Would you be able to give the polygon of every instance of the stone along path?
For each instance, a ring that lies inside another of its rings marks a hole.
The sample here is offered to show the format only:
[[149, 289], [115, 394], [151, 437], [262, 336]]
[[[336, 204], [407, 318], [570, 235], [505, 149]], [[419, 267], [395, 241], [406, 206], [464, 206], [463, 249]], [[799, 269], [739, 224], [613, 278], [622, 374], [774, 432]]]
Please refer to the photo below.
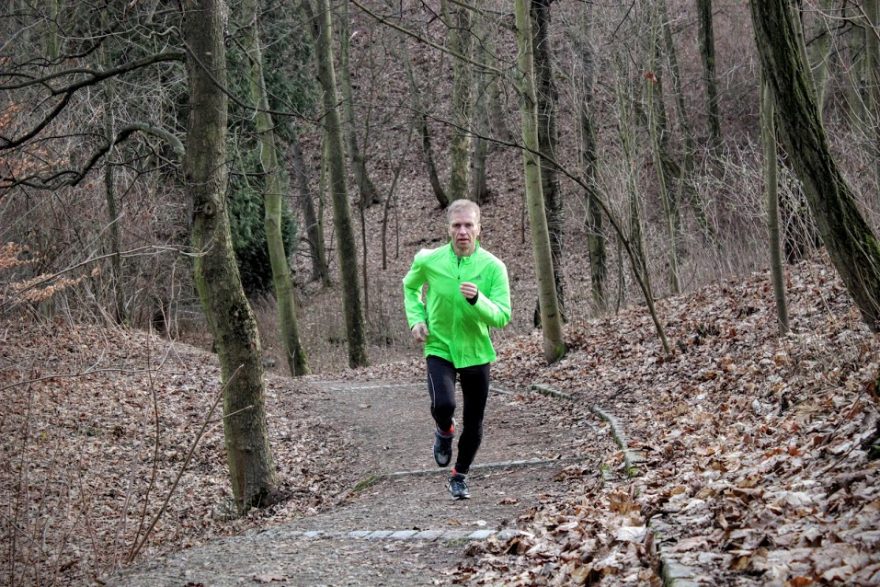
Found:
[[161, 557], [129, 570], [108, 583], [115, 585], [213, 586], [270, 584], [277, 585], [428, 585], [449, 583], [448, 572], [464, 559], [467, 542], [495, 537], [502, 539], [516, 533], [515, 518], [538, 502], [540, 496], [555, 493], [553, 477], [567, 464], [577, 460], [599, 472], [599, 462], [613, 449], [609, 440], [597, 439], [604, 449], [577, 455], [576, 440], [587, 435], [599, 437], [593, 422], [565, 422], [563, 401], [538, 397], [524, 398], [493, 388], [487, 409], [484, 440], [469, 477], [472, 499], [454, 502], [443, 485], [448, 471], [435, 466], [431, 455], [432, 425], [428, 411], [429, 402], [424, 383], [357, 383], [323, 382], [323, 393], [312, 404], [317, 413], [350, 432], [355, 448], [346, 456], [358, 481], [333, 509], [281, 526], [277, 526]]

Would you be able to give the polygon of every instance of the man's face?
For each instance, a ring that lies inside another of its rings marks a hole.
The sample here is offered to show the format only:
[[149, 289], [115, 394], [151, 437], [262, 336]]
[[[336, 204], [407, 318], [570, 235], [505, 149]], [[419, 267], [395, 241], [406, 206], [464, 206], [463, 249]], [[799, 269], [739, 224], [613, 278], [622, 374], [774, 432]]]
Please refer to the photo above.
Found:
[[476, 211], [468, 209], [454, 211], [451, 215], [449, 223], [449, 234], [455, 253], [459, 256], [468, 256], [474, 252], [477, 239], [480, 233], [480, 225], [477, 219]]

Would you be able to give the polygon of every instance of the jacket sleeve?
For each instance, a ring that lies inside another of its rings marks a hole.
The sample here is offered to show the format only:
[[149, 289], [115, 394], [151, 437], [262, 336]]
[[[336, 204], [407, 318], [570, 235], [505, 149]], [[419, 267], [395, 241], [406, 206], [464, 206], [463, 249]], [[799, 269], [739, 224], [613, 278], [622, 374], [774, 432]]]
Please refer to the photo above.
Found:
[[403, 279], [403, 286], [404, 304], [407, 321], [410, 329], [419, 323], [427, 321], [427, 315], [425, 305], [421, 298], [421, 290], [426, 280], [424, 275], [423, 264], [421, 260], [422, 256], [421, 252], [416, 255], [412, 264], [408, 272]]
[[509, 283], [506, 267], [500, 260], [495, 266], [495, 273], [488, 292], [480, 291], [478, 298], [472, 307], [481, 321], [494, 328], [503, 328], [509, 323], [511, 316], [511, 309]]

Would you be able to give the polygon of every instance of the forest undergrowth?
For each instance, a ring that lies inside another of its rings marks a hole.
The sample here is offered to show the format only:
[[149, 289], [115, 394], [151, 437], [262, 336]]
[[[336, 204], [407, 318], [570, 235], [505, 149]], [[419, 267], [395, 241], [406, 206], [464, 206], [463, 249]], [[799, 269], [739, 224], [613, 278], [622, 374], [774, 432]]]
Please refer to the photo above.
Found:
[[[499, 342], [499, 359], [492, 373], [497, 384], [522, 395], [536, 382], [575, 396], [572, 418], [595, 419], [589, 409], [597, 406], [619, 418], [642, 461], [629, 475], [620, 452], [609, 456], [602, 479], [576, 465], [563, 469], [558, 478], [568, 489], [518, 519], [523, 535], [505, 542], [490, 541], [470, 546], [450, 581], [535, 585], [559, 580], [637, 585], [656, 575], [655, 544], [714, 584], [872, 584], [880, 580], [880, 496], [877, 455], [879, 342], [864, 326], [833, 271], [822, 261], [804, 262], [787, 271], [793, 333], [778, 336], [769, 277], [763, 273], [702, 288], [692, 294], [664, 299], [657, 305], [675, 350], [665, 356], [644, 307], [634, 306], [608, 317], [567, 324], [568, 356], [550, 368], [541, 361], [539, 333], [510, 336]], [[4, 321], [0, 330], [0, 382], [4, 468], [0, 481], [3, 502], [2, 531], [10, 547], [3, 552], [2, 574], [14, 583], [65, 584], [92, 581], [121, 565], [249, 529], [282, 523], [325, 508], [352, 483], [345, 462], [346, 435], [309, 411], [321, 394], [307, 379], [268, 378], [268, 408], [273, 449], [287, 500], [239, 519], [231, 516], [219, 416], [209, 410], [220, 390], [217, 365], [211, 354], [144, 333], [21, 319]], [[415, 348], [405, 360], [336, 373], [351, 380], [415, 380], [421, 377], [422, 362]], [[210, 425], [186, 461], [206, 419]], [[161, 510], [159, 524], [146, 532]]]

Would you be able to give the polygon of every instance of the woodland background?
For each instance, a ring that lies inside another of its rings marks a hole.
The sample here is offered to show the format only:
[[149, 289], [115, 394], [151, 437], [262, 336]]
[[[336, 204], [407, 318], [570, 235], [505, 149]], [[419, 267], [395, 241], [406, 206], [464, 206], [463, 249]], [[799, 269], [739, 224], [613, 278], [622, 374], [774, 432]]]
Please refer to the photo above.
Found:
[[[416, 250], [445, 242], [443, 198], [470, 197], [483, 204], [483, 245], [507, 262], [514, 299], [514, 322], [493, 336], [501, 349], [531, 349], [526, 371], [508, 375], [524, 385], [542, 372], [535, 342], [538, 290], [524, 183], [515, 19], [511, 2], [268, 2], [222, 4], [229, 118], [224, 148], [230, 181], [224, 193], [240, 279], [257, 318], [263, 368], [281, 374], [290, 372], [266, 236], [266, 193], [279, 195], [278, 224], [291, 277], [299, 342], [311, 373], [326, 375], [354, 366], [409, 361], [415, 353], [402, 311], [400, 281]], [[5, 344], [0, 389], [15, 396], [0, 419], [7, 455], [24, 459], [31, 423], [20, 380], [37, 380], [52, 371], [45, 357], [96, 345], [120, 362], [76, 359], [73, 370], [81, 376], [96, 365], [115, 370], [136, 354], [121, 341], [144, 331], [211, 350], [215, 343], [193, 279], [193, 263], [204, 253], [192, 240], [196, 207], [184, 170], [191, 87], [184, 64], [192, 52], [182, 33], [187, 1], [84, 2], [12, 0], [0, 13], [0, 243], [0, 310]], [[621, 242], [641, 242], [643, 263], [659, 304], [693, 304], [693, 314], [717, 301], [719, 284], [747, 283], [771, 264], [760, 93], [761, 75], [748, 2], [731, 0], [546, 1], [532, 1], [533, 26], [545, 35], [535, 44], [539, 103], [553, 108], [539, 117], [556, 175], [545, 179], [545, 204], [569, 347], [584, 348], [578, 333], [626, 312], [644, 312], [644, 301]], [[789, 3], [796, 9], [831, 150], [870, 226], [878, 229], [880, 101], [877, 2], [806, 0]], [[782, 148], [777, 152], [780, 236], [791, 289], [805, 271], [838, 293], [800, 182]], [[793, 298], [842, 318], [858, 341], [852, 367], [861, 382], [876, 378], [876, 344], [851, 307], [811, 298], [808, 286]], [[354, 229], [348, 236], [355, 261], [344, 260], [333, 200], [339, 193], [334, 165], [343, 165]], [[319, 60], [327, 49], [336, 69], [342, 146], [330, 131]], [[365, 361], [353, 361], [345, 297], [354, 294], [363, 307]], [[703, 322], [680, 332], [670, 318], [674, 353], [720, 333]], [[330, 10], [334, 35], [323, 49], [317, 23]], [[4, 534], [15, 537], [20, 508], [4, 514]], [[21, 471], [5, 485], [12, 504], [21, 497]], [[254, 47], [259, 48], [264, 92], [254, 80]], [[56, 579], [75, 566], [61, 555], [54, 562]], [[276, 163], [267, 166], [267, 129], [271, 129]], [[767, 310], [766, 336], [775, 336], [775, 310]], [[622, 237], [611, 230], [610, 217], [623, 227]], [[758, 287], [772, 301], [772, 287]], [[598, 213], [596, 196], [608, 206]]]

